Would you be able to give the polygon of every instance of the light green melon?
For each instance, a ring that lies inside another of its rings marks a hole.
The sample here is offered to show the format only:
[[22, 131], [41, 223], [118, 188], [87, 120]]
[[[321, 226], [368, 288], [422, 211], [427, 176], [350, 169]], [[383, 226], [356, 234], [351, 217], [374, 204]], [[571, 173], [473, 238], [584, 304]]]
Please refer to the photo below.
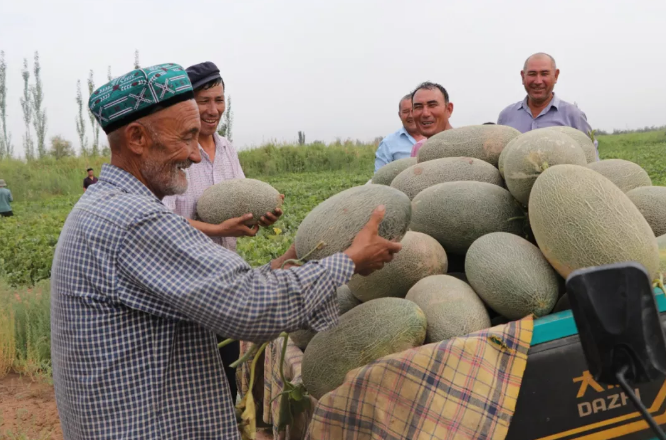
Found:
[[422, 190], [439, 183], [458, 181], [478, 181], [491, 183], [503, 187], [504, 183], [498, 169], [485, 161], [467, 157], [448, 157], [420, 163], [413, 165], [403, 171], [392, 181], [391, 186], [405, 193], [412, 199]]
[[587, 161], [584, 152], [572, 138], [563, 133], [557, 131], [544, 129], [536, 129], [520, 135], [514, 142], [504, 158], [503, 172], [507, 188], [516, 199], [525, 206], [527, 206], [531, 189], [538, 176], [548, 167], [559, 164], [569, 164], [586, 165]]
[[347, 373], [352, 370], [363, 366], [382, 357], [422, 345], [425, 339], [427, 323], [423, 311], [414, 303], [402, 298], [380, 298], [359, 305], [340, 317], [338, 326], [316, 334], [305, 350], [301, 368], [303, 383], [310, 394], [317, 399], [341, 385]]
[[652, 185], [651, 179], [646, 171], [636, 163], [622, 159], [607, 159], [596, 162], [590, 163], [586, 166], [606, 177], [625, 193], [635, 188], [648, 186]]
[[666, 187], [656, 186], [640, 186], [625, 193], [638, 209], [651, 227], [656, 237], [666, 234]]
[[659, 256], [656, 238], [649, 224], [629, 198], [613, 183], [588, 167], [576, 165], [555, 165], [542, 173], [535, 182], [529, 202], [529, 219], [537, 244], [546, 258], [559, 274], [566, 279], [572, 271], [580, 268], [629, 261], [636, 262], [643, 265], [652, 278], [657, 274], [659, 266]]
[[334, 195], [318, 205], [308, 214], [299, 226], [295, 239], [295, 245], [298, 258], [306, 260], [317, 260], [344, 251], [350, 247], [354, 238], [369, 221], [373, 211], [380, 205], [385, 205], [386, 209], [384, 218], [379, 228], [379, 235], [388, 240], [401, 240], [406, 232], [411, 218], [411, 205], [408, 196], [396, 189], [389, 186], [369, 183], [365, 185], [350, 188]]
[[438, 184], [421, 191], [412, 202], [412, 212], [410, 229], [432, 236], [443, 246], [448, 255], [455, 254], [464, 255], [471, 244], [480, 237], [491, 232], [507, 232], [522, 235], [525, 222], [525, 212], [507, 190], [496, 185], [485, 182], [467, 181], [459, 181]]
[[566, 126], [551, 126], [544, 129], [554, 130], [565, 134], [571, 137], [581, 148], [584, 152], [588, 163], [595, 162], [598, 160], [598, 156], [597, 149], [592, 139], [582, 131], [572, 127]]
[[509, 142], [502, 151], [498, 159], [498, 169], [503, 179], [504, 177], [504, 161], [513, 144], [515, 144], [516, 139], [520, 139], [520, 136], [518, 136], [509, 141]]
[[455, 337], [463, 336], [490, 327], [491, 323], [487, 310], [483, 302], [469, 285], [457, 278], [447, 275], [434, 275], [422, 279], [409, 290], [406, 299], [412, 301], [420, 307], [425, 313], [427, 321], [427, 334], [426, 339], [427, 343], [443, 341]]
[[[353, 296], [348, 286], [346, 285], [342, 285], [336, 291], [337, 299], [339, 310], [339, 316], [341, 316], [356, 306], [360, 304], [360, 301]], [[305, 329], [299, 330], [290, 333], [289, 336], [297, 347], [298, 346], [301, 350], [305, 350], [310, 341], [317, 333], [317, 331], [310, 329]]]
[[372, 183], [377, 184], [390, 185], [394, 178], [407, 168], [417, 163], [417, 157], [410, 157], [408, 158], [398, 159], [383, 166], [374, 174], [371, 180]]
[[354, 275], [348, 285], [353, 295], [363, 302], [383, 297], [404, 297], [412, 286], [421, 279], [430, 275], [447, 273], [448, 262], [446, 253], [441, 245], [433, 238], [420, 232], [408, 231], [401, 242], [403, 248], [394, 257], [392, 261], [384, 265], [382, 269], [374, 272], [368, 276]]
[[245, 214], [252, 213], [254, 218], [245, 224], [252, 225], [258, 223], [259, 219], [268, 212], [273, 212], [282, 205], [282, 199], [278, 191], [267, 183], [255, 179], [245, 178], [237, 178], [223, 181], [207, 188], [198, 199], [196, 208], [198, 217], [204, 222], [212, 224], [218, 224], [230, 219], [240, 217]]
[[468, 250], [465, 261], [465, 272], [469, 283], [481, 299], [496, 312], [512, 320], [522, 318], [531, 314], [540, 317], [549, 314], [559, 298], [559, 283], [557, 274], [537, 247], [528, 241], [514, 234], [497, 232], [485, 235], [476, 240]]
[[497, 167], [498, 159], [501, 152], [510, 140], [520, 135], [519, 131], [511, 127], [503, 125], [470, 125], [443, 131], [429, 138], [422, 146], [417, 155], [419, 163], [445, 157], [471, 157], [483, 160]]

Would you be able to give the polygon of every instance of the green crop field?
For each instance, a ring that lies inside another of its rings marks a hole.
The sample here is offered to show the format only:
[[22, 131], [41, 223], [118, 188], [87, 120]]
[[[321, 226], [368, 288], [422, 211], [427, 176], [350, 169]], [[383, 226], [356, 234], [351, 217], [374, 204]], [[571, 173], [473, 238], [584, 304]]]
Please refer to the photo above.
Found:
[[[49, 297], [48, 281], [53, 254], [60, 230], [70, 210], [81, 195], [80, 184], [87, 166], [92, 165], [98, 170], [107, 159], [99, 158], [92, 162], [83, 158], [74, 158], [61, 161], [23, 162], [0, 162], [0, 177], [9, 181], [16, 200], [13, 206], [16, 215], [12, 218], [0, 218], [0, 337], [0, 375], [11, 368], [17, 371], [48, 376], [50, 372]], [[331, 146], [274, 147], [270, 146], [239, 154], [248, 177], [264, 180], [285, 194], [284, 215], [273, 227], [263, 229], [256, 237], [239, 239], [238, 253], [253, 266], [261, 265], [282, 254], [292, 242], [300, 222], [311, 209], [330, 196], [350, 187], [363, 184], [372, 176], [375, 146], [370, 145], [339, 144]], [[600, 153], [602, 158], [621, 158], [634, 161], [648, 171], [655, 185], [666, 185], [666, 131], [600, 136]]]

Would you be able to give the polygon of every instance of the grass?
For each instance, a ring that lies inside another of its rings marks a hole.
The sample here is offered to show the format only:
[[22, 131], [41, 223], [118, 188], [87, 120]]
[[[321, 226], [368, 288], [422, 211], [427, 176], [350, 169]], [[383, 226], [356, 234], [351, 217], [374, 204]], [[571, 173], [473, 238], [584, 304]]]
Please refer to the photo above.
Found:
[[625, 159], [636, 163], [646, 170], [651, 177], [653, 185], [666, 186], [666, 161], [663, 156], [666, 151], [666, 130], [644, 133], [634, 133], [618, 135], [599, 136], [599, 150], [601, 159]]

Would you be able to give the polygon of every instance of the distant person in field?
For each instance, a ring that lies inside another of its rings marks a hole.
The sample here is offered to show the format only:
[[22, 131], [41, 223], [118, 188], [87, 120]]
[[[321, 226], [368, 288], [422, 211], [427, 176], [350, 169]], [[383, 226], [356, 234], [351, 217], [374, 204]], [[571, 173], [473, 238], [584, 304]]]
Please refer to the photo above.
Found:
[[439, 84], [430, 82], [423, 82], [411, 93], [413, 110], [413, 115], [418, 131], [425, 137], [415, 144], [411, 151], [411, 157], [417, 157], [418, 151], [427, 139], [439, 133], [453, 128], [449, 121], [453, 111], [453, 104], [450, 100], [447, 90]]
[[[231, 219], [219, 224], [209, 224], [199, 220], [196, 211], [197, 201], [206, 189], [221, 181], [238, 178], [245, 178], [236, 150], [228, 139], [217, 133], [218, 126], [226, 108], [225, 95], [225, 85], [218, 68], [213, 62], [204, 62], [188, 67], [186, 70], [194, 91], [194, 97], [199, 111], [201, 128], [198, 137], [198, 147], [202, 161], [193, 164], [185, 171], [188, 182], [187, 190], [181, 194], [163, 197], [162, 202], [174, 212], [186, 218], [191, 225], [210, 237], [212, 241], [232, 251], [236, 251], [236, 237], [257, 235], [260, 225], [265, 227], [274, 224], [283, 213], [279, 208], [274, 212], [267, 212], [260, 220], [259, 224], [251, 227], [245, 224], [249, 216]], [[235, 379], [236, 369], [228, 366], [240, 357], [240, 343], [236, 341], [223, 347], [220, 351], [231, 390], [232, 396], [236, 395], [238, 386]], [[224, 339], [221, 335], [217, 337], [220, 342]]]
[[412, 109], [411, 94], [403, 96], [399, 103], [399, 110], [398, 115], [403, 125], [400, 129], [384, 138], [380, 143], [376, 152], [375, 167], [375, 173], [383, 166], [391, 162], [404, 158], [410, 157], [412, 146], [418, 141], [426, 138], [418, 132], [412, 113]]
[[87, 171], [88, 175], [83, 181], [83, 186], [84, 192], [87, 191], [88, 187], [98, 182], [98, 178], [94, 176], [94, 172], [93, 168], [88, 168]]
[[[553, 92], [560, 72], [553, 57], [545, 53], [536, 53], [527, 58], [521, 71], [522, 83], [527, 94], [523, 100], [508, 106], [500, 113], [497, 124], [510, 126], [523, 133], [536, 129], [552, 126], [568, 126], [579, 130], [588, 135], [592, 129], [587, 120], [586, 114], [575, 105], [563, 100]], [[595, 139], [594, 144], [598, 147], [598, 143]]]
[[11, 202], [13, 202], [12, 192], [8, 189], [5, 180], [0, 179], [0, 217], [9, 217], [13, 216], [13, 212], [11, 206]]
[[216, 243], [162, 203], [163, 197], [183, 194], [189, 185], [185, 169], [202, 160], [198, 139], [202, 119], [187, 73], [177, 64], [167, 63], [129, 71], [94, 91], [87, 106], [107, 135], [112, 163], [103, 165], [97, 183], [81, 196], [66, 219], [54, 253], [51, 281], [51, 345], [53, 378], [57, 407], [65, 440], [87, 440], [132, 438], [159, 439], [240, 439], [234, 406], [218, 349], [216, 335], [260, 343], [275, 339], [280, 333], [310, 328], [322, 332], [339, 323], [336, 289], [349, 282], [354, 274], [369, 275], [391, 261], [402, 244], [385, 240], [377, 233], [386, 211], [379, 205], [347, 250], [300, 266], [286, 263], [296, 257], [295, 247], [263, 266], [254, 269], [237, 254]]

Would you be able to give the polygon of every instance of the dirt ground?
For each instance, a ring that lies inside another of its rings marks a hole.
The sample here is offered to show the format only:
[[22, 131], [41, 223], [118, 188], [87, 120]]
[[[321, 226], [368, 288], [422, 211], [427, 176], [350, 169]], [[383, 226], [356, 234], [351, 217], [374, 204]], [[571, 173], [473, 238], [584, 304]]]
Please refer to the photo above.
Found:
[[[28, 377], [15, 374], [10, 374], [0, 379], [0, 439], [12, 440], [16, 439], [35, 440], [62, 440], [63, 438], [56, 406], [53, 386], [44, 381], [32, 380]], [[274, 438], [269, 431], [258, 431], [257, 440], [270, 440]]]

